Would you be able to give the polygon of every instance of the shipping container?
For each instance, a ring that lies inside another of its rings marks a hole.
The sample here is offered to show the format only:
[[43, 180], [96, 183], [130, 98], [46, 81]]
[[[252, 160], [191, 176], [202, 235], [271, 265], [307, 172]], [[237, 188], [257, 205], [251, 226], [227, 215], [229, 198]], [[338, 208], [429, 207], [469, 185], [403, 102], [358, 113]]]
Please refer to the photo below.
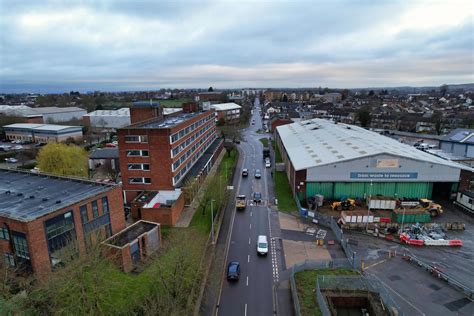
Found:
[[429, 213], [423, 210], [404, 210], [396, 209], [392, 214], [392, 220], [393, 222], [402, 223], [425, 223], [430, 221], [431, 217]]

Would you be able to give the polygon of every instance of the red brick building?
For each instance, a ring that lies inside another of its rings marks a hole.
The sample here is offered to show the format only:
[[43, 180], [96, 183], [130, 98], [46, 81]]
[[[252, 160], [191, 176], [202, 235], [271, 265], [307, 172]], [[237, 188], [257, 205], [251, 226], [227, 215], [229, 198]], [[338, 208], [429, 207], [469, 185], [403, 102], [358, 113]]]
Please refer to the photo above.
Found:
[[39, 276], [48, 274], [54, 266], [61, 264], [73, 255], [86, 253], [87, 247], [95, 243], [98, 238], [108, 237], [125, 228], [125, 220], [121, 187], [117, 185], [106, 184], [41, 174], [0, 169], [0, 194], [2, 198], [2, 207], [0, 211], [0, 252], [3, 257], [4, 264], [26, 272], [32, 272]]
[[146, 191], [141, 194], [131, 202], [131, 215], [134, 220], [141, 219], [159, 223], [163, 225], [174, 226], [179, 218], [184, 207], [184, 194], [182, 194], [180, 188], [172, 191]]
[[159, 105], [151, 104], [147, 106], [144, 101], [138, 106], [134, 105], [131, 110], [132, 125], [122, 128], [118, 130], [120, 166], [125, 199], [128, 204], [143, 191], [173, 190], [181, 185], [184, 178], [211, 145], [215, 142], [217, 137], [213, 111], [199, 111], [196, 106], [186, 105], [180, 113], [164, 118]]

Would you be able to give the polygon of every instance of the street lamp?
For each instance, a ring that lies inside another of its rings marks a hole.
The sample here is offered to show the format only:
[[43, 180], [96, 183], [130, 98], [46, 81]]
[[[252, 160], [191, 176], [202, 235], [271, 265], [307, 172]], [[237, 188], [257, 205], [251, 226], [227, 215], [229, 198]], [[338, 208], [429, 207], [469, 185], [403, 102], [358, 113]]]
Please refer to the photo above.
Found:
[[366, 230], [367, 232], [368, 230], [369, 217], [370, 211], [370, 202], [371, 198], [372, 190], [373, 183], [371, 179], [370, 183], [369, 194], [369, 201], [367, 217]]
[[213, 202], [215, 202], [215, 200], [213, 199], [211, 199], [211, 241], [213, 245], [215, 243], [214, 238], [214, 224], [213, 207]]

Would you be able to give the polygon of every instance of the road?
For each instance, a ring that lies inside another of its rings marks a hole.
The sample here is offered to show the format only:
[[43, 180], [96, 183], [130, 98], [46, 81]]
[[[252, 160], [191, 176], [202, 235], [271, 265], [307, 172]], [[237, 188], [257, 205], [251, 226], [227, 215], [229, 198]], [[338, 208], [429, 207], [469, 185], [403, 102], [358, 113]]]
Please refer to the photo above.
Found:
[[[236, 194], [245, 194], [249, 201], [245, 211], [234, 211], [231, 224], [231, 236], [228, 242], [228, 250], [226, 256], [226, 263], [233, 261], [240, 261], [241, 271], [240, 280], [236, 282], [229, 282], [225, 279], [226, 275], [224, 273], [217, 311], [217, 315], [269, 315], [274, 314], [276, 302], [274, 301], [273, 286], [277, 282], [280, 268], [277, 262], [281, 262], [280, 252], [276, 253], [275, 242], [271, 241], [272, 235], [272, 227], [278, 224], [272, 219], [272, 211], [268, 206], [274, 199], [273, 188], [269, 185], [271, 181], [270, 168], [265, 168], [262, 153], [263, 146], [259, 139], [268, 135], [260, 134], [256, 131], [263, 128], [259, 109], [254, 111], [251, 119], [256, 122], [242, 132], [243, 140], [239, 146], [241, 154], [241, 167], [249, 169], [249, 176], [245, 178], [240, 178], [236, 188]], [[268, 256], [259, 256], [256, 251], [257, 235], [266, 235], [270, 244]], [[260, 205], [255, 205], [251, 200], [252, 192], [261, 192], [263, 201]], [[260, 169], [262, 173], [262, 179], [255, 179], [254, 174], [256, 169]], [[258, 99], [256, 99], [255, 108], [260, 109]]]

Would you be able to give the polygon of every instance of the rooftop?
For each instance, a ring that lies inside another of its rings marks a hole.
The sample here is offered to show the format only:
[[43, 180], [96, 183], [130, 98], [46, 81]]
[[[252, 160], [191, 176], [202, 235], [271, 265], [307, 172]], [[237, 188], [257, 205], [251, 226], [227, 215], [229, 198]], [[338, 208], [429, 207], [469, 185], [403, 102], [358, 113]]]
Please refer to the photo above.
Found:
[[78, 112], [87, 112], [87, 111], [81, 108], [77, 107], [40, 107], [36, 108], [32, 108], [33, 111], [38, 113], [41, 114], [50, 114], [59, 113]]
[[332, 121], [320, 119], [312, 119], [277, 127], [277, 130], [292, 162], [295, 170], [300, 170], [355, 159], [382, 154], [386, 154], [405, 157], [409, 158], [452, 167], [460, 169], [470, 169], [468, 167], [440, 158], [393, 139], [365, 129], [357, 126], [340, 123], [336, 124]]
[[101, 149], [96, 149], [90, 154], [89, 158], [92, 159], [118, 159], [119, 157], [119, 152], [118, 148], [103, 148]]
[[12, 124], [4, 126], [5, 128], [26, 129], [32, 129], [42, 131], [58, 131], [71, 128], [75, 128], [83, 130], [81, 126], [69, 126], [65, 125], [45, 124], [25, 123], [14, 123], [16, 124]]
[[0, 216], [9, 218], [25, 222], [28, 222], [96, 195], [113, 189], [115, 185], [96, 183], [91, 181], [61, 177], [44, 174], [39, 174], [22, 171], [17, 171], [6, 169], [0, 169]]
[[117, 110], [97, 110], [86, 114], [85, 116], [130, 116], [130, 108], [121, 108]]
[[120, 232], [115, 235], [104, 241], [104, 244], [106, 244], [122, 248], [126, 245], [134, 241], [144, 234], [148, 233], [150, 231], [159, 226], [159, 224], [151, 222], [141, 220], [126, 228]]
[[143, 206], [143, 208], [157, 208], [162, 205], [170, 206], [174, 204], [174, 203], [180, 196], [182, 194], [180, 189], [175, 189], [177, 190], [161, 190], [156, 193], [151, 199], [147, 201], [146, 205]]
[[201, 111], [200, 112], [184, 113], [178, 114], [174, 116], [167, 118], [162, 119], [160, 118], [135, 124], [124, 128], [151, 128], [158, 129], [163, 128], [161, 129], [171, 128], [198, 116], [205, 112]]
[[240, 109], [241, 107], [241, 106], [235, 103], [232, 102], [230, 103], [211, 104], [210, 106], [211, 108], [216, 110], [218, 111], [222, 111]]
[[474, 129], [463, 129], [459, 128], [454, 130], [445, 137], [444, 136], [443, 140], [453, 142], [463, 143], [474, 144]]

